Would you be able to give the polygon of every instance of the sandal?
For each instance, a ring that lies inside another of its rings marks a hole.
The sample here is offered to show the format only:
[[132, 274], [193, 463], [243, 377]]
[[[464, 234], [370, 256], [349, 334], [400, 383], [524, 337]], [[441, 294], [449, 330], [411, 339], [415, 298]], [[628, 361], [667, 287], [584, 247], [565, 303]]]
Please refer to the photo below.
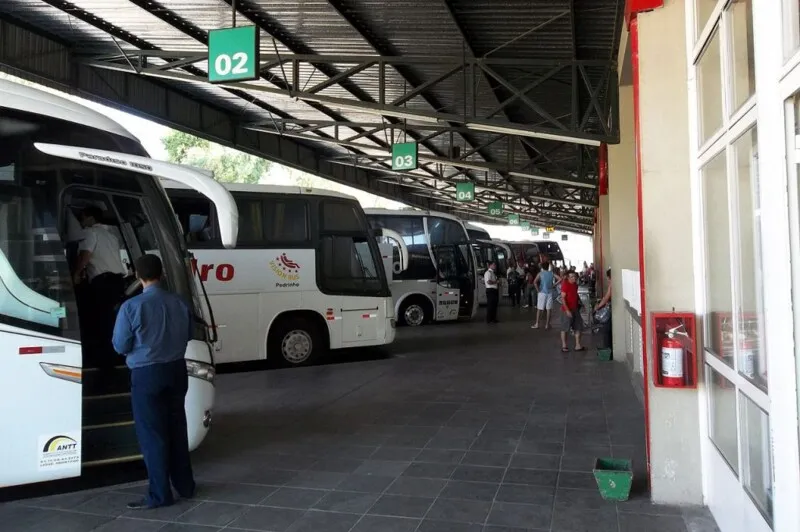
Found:
[[562, 348], [561, 351], [563, 353], [569, 353], [569, 348]]

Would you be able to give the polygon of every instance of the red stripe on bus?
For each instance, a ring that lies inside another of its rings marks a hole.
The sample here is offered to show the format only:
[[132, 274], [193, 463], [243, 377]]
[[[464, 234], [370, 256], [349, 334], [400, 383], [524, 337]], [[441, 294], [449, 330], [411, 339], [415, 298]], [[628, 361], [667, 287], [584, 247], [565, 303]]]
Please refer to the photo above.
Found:
[[19, 355], [42, 354], [43, 352], [43, 347], [39, 346], [40, 347], [21, 347], [19, 350]]

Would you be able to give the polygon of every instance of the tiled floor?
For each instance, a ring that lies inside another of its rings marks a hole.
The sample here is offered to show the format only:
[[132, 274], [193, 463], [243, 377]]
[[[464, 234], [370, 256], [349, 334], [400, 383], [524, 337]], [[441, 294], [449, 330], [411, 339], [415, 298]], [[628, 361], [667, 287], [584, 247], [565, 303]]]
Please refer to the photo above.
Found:
[[501, 325], [488, 326], [480, 322], [401, 330], [390, 359], [300, 369], [224, 375], [218, 381], [218, 402], [214, 430], [193, 459], [200, 488], [196, 499], [153, 511], [128, 512], [124, 504], [143, 492], [139, 484], [0, 505], [0, 531], [62, 532], [211, 532], [223, 529], [286, 532], [521, 532], [527, 530], [566, 532], [707, 532], [717, 530], [708, 512], [650, 505], [647, 495], [637, 491], [629, 502], [613, 504], [599, 497], [591, 472], [595, 456], [632, 457], [639, 480], [644, 472], [643, 415], [622, 365], [598, 362], [592, 352], [560, 354], [555, 333], [530, 330], [519, 312], [503, 308]]

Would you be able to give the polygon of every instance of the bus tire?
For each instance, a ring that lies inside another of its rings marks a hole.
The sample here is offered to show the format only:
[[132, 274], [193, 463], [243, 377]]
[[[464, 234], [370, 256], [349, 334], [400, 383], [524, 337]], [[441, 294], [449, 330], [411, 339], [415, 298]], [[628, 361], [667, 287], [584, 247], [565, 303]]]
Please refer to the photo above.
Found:
[[406, 299], [402, 304], [399, 310], [399, 317], [402, 324], [413, 327], [422, 325], [431, 321], [433, 317], [433, 309], [429, 300], [421, 296], [413, 296]]
[[304, 316], [283, 318], [273, 326], [268, 345], [268, 357], [279, 353], [283, 365], [292, 367], [310, 365], [314, 363], [327, 348], [327, 342], [320, 329], [314, 321]]

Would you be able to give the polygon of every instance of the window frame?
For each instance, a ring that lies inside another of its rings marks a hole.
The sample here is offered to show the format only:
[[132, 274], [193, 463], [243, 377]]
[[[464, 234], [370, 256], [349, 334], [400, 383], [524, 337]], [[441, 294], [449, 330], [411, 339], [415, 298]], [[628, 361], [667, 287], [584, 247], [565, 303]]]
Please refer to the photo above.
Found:
[[[373, 234], [369, 220], [365, 213], [360, 209], [356, 209], [355, 213], [360, 219], [363, 229], [357, 230], [333, 230], [324, 228], [324, 210], [326, 205], [334, 204], [345, 205], [351, 208], [359, 204], [353, 200], [332, 196], [318, 196], [316, 200], [317, 204], [315, 210], [315, 232], [316, 238], [314, 243], [317, 250], [316, 257], [316, 283], [319, 290], [326, 295], [335, 295], [373, 297], [390, 297], [391, 293], [376, 239]], [[356, 288], [345, 290], [338, 288], [332, 288], [325, 283], [324, 268], [324, 255], [320, 249], [324, 238], [341, 237], [355, 239], [365, 238], [376, 272], [376, 279], [381, 288], [375, 291]]]
[[[262, 231], [265, 237], [261, 242], [245, 241], [237, 242], [236, 249], [272, 249], [276, 248], [289, 249], [311, 249], [315, 247], [316, 239], [313, 235], [319, 223], [312, 219], [313, 205], [316, 200], [311, 196], [296, 194], [291, 194], [230, 191], [234, 198], [261, 202], [262, 224]], [[303, 204], [305, 224], [305, 240], [271, 240], [266, 237], [269, 228], [267, 221], [271, 201], [276, 202], [282, 200], [296, 201]], [[210, 205], [209, 214], [211, 219], [210, 223], [212, 227], [212, 239], [207, 241], [193, 242], [188, 246], [192, 249], [223, 249], [219, 235], [218, 215], [212, 202], [197, 192], [192, 190], [175, 188], [168, 191], [168, 195], [171, 203], [173, 198], [199, 200], [206, 202]], [[185, 237], [187, 232], [183, 231]]]
[[[739, 247], [742, 231], [741, 215], [754, 217], [756, 204], [764, 209], [764, 172], [760, 171], [764, 162], [764, 136], [757, 130], [760, 160], [757, 164], [762, 192], [752, 201], [751, 212], [739, 213], [740, 189], [736, 150], [736, 143], [752, 128], [758, 128], [761, 117], [758, 108], [759, 93], [764, 94], [766, 89], [760, 85], [764, 76], [756, 65], [756, 90], [736, 109], [735, 102], [732, 14], [727, 10], [733, 3], [729, 0], [718, 0], [709, 19], [696, 33], [697, 38], [687, 43], [687, 61], [689, 73], [690, 121], [690, 158], [695, 222], [695, 300], [699, 315], [705, 316], [708, 308], [708, 282], [702, 281], [708, 272], [707, 244], [709, 236], [705, 220], [705, 199], [702, 179], [704, 166], [716, 156], [724, 156], [728, 192], [727, 205], [729, 225], [727, 235], [730, 251], [731, 309], [734, 331], [732, 368], [705, 349], [710, 339], [701, 337], [703, 358], [701, 362], [708, 378], [715, 372], [734, 385], [736, 415], [737, 459], [738, 465], [732, 481], [716, 464], [721, 460], [730, 465], [711, 437], [711, 392], [707, 384], [701, 408], [706, 414], [702, 422], [704, 474], [713, 474], [706, 496], [712, 498], [712, 511], [726, 513], [734, 509], [730, 504], [719, 502], [720, 497], [729, 502], [731, 494], [740, 503], [750, 496], [743, 482], [743, 468], [745, 464], [742, 417], [743, 395], [770, 417], [778, 410], [771, 407], [772, 385], [769, 391], [760, 388], [738, 371], [742, 361], [738, 330], [741, 318], [738, 314], [743, 283], [758, 280], [742, 278], [741, 258], [743, 250]], [[698, 61], [715, 31], [720, 33], [723, 121], [721, 129], [705, 141], [701, 137], [701, 94], [697, 75]], [[763, 43], [765, 30], [758, 27], [760, 17], [756, 15], [760, 4], [753, 2], [753, 55], [748, 59], [759, 65], [764, 55]], [[754, 238], [753, 249], [756, 271], [763, 270], [765, 252], [762, 248], [761, 237], [765, 228], [753, 228]], [[757, 512], [765, 517], [756, 503], [752, 502], [753, 508], [742, 507], [743, 516], [750, 518]], [[695, 26], [696, 9], [686, 9], [687, 29]], [[760, 346], [772, 373], [776, 370], [769, 362], [769, 355], [774, 349], [769, 349], [762, 339]], [[757, 287], [757, 305], [763, 317], [763, 285]], [[774, 474], [776, 457], [772, 456], [773, 484], [780, 475]], [[773, 526], [773, 520], [766, 520], [764, 525]]]

